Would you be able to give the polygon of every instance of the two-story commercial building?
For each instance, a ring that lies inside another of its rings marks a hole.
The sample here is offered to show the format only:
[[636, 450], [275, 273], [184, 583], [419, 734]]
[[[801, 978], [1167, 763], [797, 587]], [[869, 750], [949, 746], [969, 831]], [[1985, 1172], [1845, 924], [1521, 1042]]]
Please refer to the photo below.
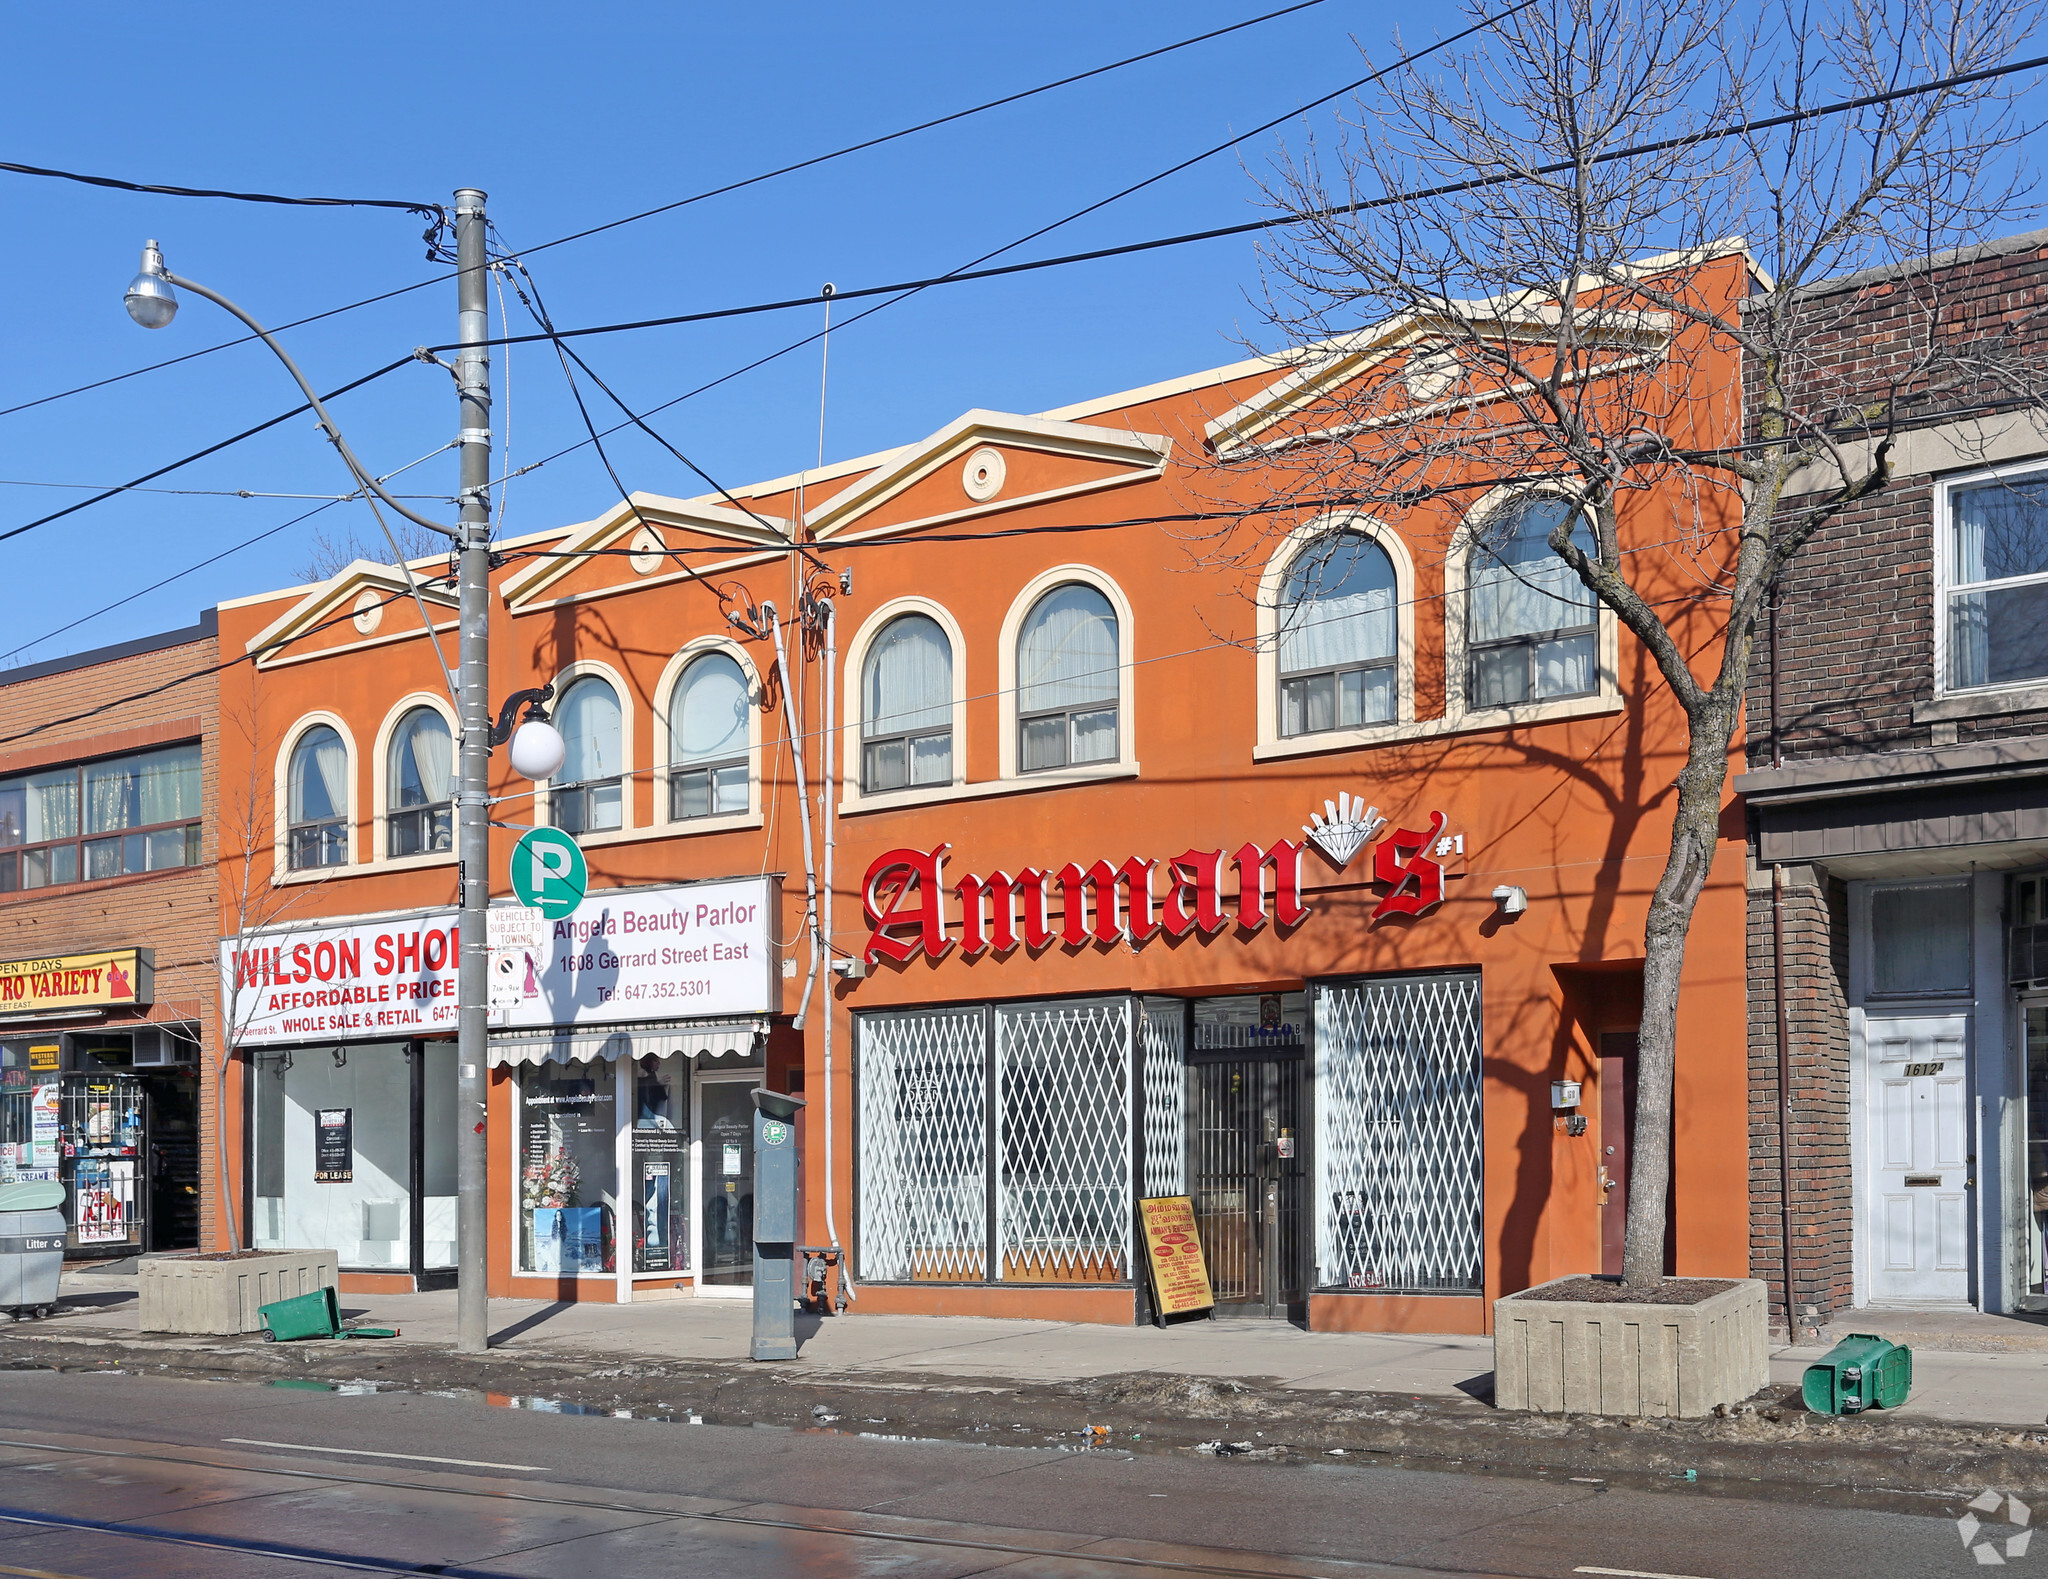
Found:
[[1788, 568], [1749, 699], [1749, 767], [1737, 784], [1752, 810], [1754, 860], [1750, 879], [1752, 1203], [1757, 1271], [1781, 1291], [1789, 1223], [1793, 1296], [1809, 1323], [1857, 1306], [2044, 1309], [2043, 1224], [2048, 1218], [2048, 736], [2048, 427], [2032, 406], [2024, 369], [2039, 347], [2038, 300], [2048, 277], [2048, 232], [2032, 232], [1954, 255], [1932, 270], [1876, 271], [1817, 287], [1818, 372], [1838, 376], [1847, 410], [1857, 389], [1919, 393], [1890, 445], [1891, 485], [1825, 527]]
[[[1490, 1297], [1562, 1274], [1617, 1266], [1645, 907], [1664, 858], [1685, 722], [1639, 649], [1546, 547], [1571, 500], [1552, 483], [1475, 477], [1397, 520], [1336, 505], [1233, 514], [1259, 488], [1258, 445], [1301, 426], [1358, 361], [1310, 354], [1244, 362], [1030, 416], [974, 410], [901, 447], [697, 500], [638, 495], [585, 524], [505, 542], [492, 588], [493, 698], [547, 684], [569, 755], [552, 782], [530, 786], [496, 762], [493, 893], [524, 826], [567, 829], [582, 847], [591, 889], [575, 914], [529, 935], [457, 938], [450, 782], [454, 713], [413, 597], [394, 570], [358, 563], [325, 582], [222, 605], [223, 709], [254, 721], [228, 738], [225, 777], [264, 788], [245, 863], [223, 865], [221, 932], [240, 1151], [231, 1203], [253, 1245], [337, 1244], [353, 1278], [417, 1283], [453, 1266], [453, 959], [494, 942], [490, 1111], [493, 1291], [603, 1300], [745, 1292], [750, 1184], [746, 1091], [760, 1082], [805, 1096], [805, 1238], [843, 1247], [855, 1311], [969, 1312], [1131, 1322], [1143, 1308], [1138, 1199], [1190, 1194], [1221, 1301], [1345, 1330], [1486, 1331]], [[1693, 925], [1679, 1046], [1671, 1259], [1681, 1274], [1740, 1275], [1748, 1266], [1742, 844], [1732, 821]], [[1631, 495], [1625, 539], [1658, 541], [1680, 500]], [[424, 585], [434, 639], [452, 662], [454, 607], [444, 581]], [[1705, 289], [1740, 296], [1747, 265], [1737, 253], [1699, 263]], [[1429, 354], [1428, 325], [1386, 328], [1374, 359]], [[1645, 554], [1645, 596], [1689, 594], [1683, 566]], [[1185, 526], [1201, 514], [1234, 535], [1227, 555], [1193, 552]], [[1696, 346], [1672, 364], [1727, 389], [1733, 364]]]
[[89, 1260], [192, 1247], [218, 1233], [219, 1172], [226, 1161], [216, 1102], [221, 1055], [215, 970], [219, 796], [215, 621], [210, 609], [196, 626], [0, 672], [0, 1179], [50, 1180], [66, 1184], [67, 1256]]

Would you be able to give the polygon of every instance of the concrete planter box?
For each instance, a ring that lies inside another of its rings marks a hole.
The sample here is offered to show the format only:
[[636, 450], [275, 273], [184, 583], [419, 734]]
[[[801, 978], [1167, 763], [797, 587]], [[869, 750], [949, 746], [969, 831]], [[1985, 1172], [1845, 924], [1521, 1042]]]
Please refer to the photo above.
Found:
[[326, 1286], [338, 1287], [338, 1253], [332, 1250], [298, 1250], [222, 1259], [187, 1256], [144, 1257], [139, 1264], [140, 1327], [145, 1332], [230, 1335], [260, 1330], [258, 1307]]
[[1498, 1408], [1544, 1412], [1697, 1418], [1711, 1414], [1716, 1405], [1743, 1400], [1768, 1384], [1767, 1307], [1764, 1282], [1746, 1278], [1696, 1304], [1625, 1304], [1543, 1299], [1543, 1290], [1578, 1279], [1562, 1279], [1495, 1302], [1495, 1401]]

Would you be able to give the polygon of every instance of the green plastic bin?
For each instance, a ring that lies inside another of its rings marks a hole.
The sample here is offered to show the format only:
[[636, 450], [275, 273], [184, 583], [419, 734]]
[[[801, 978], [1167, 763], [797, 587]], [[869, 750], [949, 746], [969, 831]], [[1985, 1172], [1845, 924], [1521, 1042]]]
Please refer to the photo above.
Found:
[[1894, 1408], [1906, 1403], [1912, 1383], [1911, 1350], [1872, 1334], [1852, 1334], [1836, 1344], [1822, 1360], [1807, 1368], [1802, 1379], [1802, 1400], [1813, 1413], [1835, 1415], [1857, 1413], [1871, 1407]]
[[311, 1339], [391, 1338], [399, 1335], [397, 1329], [359, 1327], [344, 1328], [341, 1323], [336, 1289], [324, 1286], [310, 1293], [262, 1306], [258, 1309], [265, 1342]]

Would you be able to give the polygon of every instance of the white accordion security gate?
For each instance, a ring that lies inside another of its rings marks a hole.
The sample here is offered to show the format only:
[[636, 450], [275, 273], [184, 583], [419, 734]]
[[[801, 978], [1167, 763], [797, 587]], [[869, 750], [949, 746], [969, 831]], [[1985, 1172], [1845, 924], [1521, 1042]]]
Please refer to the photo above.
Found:
[[1476, 971], [1319, 984], [1314, 990], [1316, 1284], [1322, 1287], [1406, 1293], [1478, 1293], [1484, 1286], [1483, 1157], [1480, 980]]
[[1180, 1004], [1121, 995], [856, 1014], [856, 1266], [863, 1279], [878, 1282], [1000, 1282], [1014, 1284], [1129, 1284], [1135, 1275], [1137, 1193], [1177, 1193], [1183, 1173], [1184, 1053]]

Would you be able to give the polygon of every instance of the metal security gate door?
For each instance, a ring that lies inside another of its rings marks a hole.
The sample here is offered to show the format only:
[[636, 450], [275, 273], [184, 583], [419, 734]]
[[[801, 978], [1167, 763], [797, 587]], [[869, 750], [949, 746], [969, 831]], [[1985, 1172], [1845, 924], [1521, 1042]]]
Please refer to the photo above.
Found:
[[1301, 1145], [1304, 1059], [1233, 1053], [1226, 1055], [1193, 1051], [1188, 1057], [1188, 1143], [1190, 1192], [1219, 1307], [1237, 1307], [1229, 1313], [1285, 1318], [1305, 1303], [1303, 1237], [1307, 1181]]

